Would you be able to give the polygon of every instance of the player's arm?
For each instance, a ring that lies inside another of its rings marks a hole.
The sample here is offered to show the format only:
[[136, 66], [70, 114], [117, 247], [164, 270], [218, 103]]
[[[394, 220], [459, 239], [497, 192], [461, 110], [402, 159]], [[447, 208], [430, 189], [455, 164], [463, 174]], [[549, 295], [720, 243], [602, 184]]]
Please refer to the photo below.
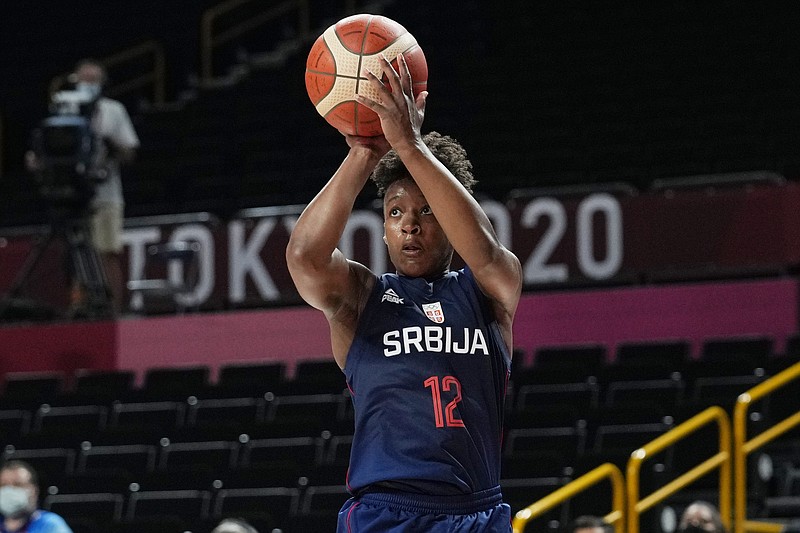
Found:
[[469, 266], [484, 293], [496, 303], [495, 307], [510, 323], [521, 295], [522, 271], [518, 258], [500, 243], [488, 218], [478, 203], [450, 172], [430, 151], [423, 142], [420, 133], [426, 95], [422, 92], [415, 103], [412, 96], [410, 72], [401, 54], [398, 61], [400, 73], [396, 72], [387, 60], [381, 58], [381, 66], [391, 88], [391, 93], [376, 76], [368, 73], [370, 81], [380, 94], [381, 104], [359, 96], [360, 101], [378, 113], [386, 136], [421, 190], [455, 250]]
[[[308, 205], [300, 216], [292, 232], [286, 251], [286, 258], [289, 271], [301, 297], [310, 305], [324, 312], [331, 328], [334, 356], [340, 365], [344, 367], [344, 359], [352, 339], [359, 313], [374, 282], [374, 276], [365, 266], [347, 259], [337, 247], [357, 196], [380, 158], [386, 150], [383, 146], [386, 140], [370, 141], [348, 137], [351, 148], [347, 156], [330, 180]], [[377, 148], [374, 143], [382, 145]]]

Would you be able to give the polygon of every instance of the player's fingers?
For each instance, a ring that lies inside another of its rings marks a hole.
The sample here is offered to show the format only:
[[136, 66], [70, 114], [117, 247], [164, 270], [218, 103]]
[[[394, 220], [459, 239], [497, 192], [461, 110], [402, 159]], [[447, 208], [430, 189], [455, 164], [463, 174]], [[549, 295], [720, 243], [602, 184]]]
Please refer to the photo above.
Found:
[[381, 54], [379, 60], [381, 66], [383, 71], [386, 76], [391, 88], [392, 94], [398, 96], [402, 95], [402, 88], [400, 80], [400, 76], [385, 56], [386, 55]]
[[428, 95], [428, 91], [422, 91], [417, 97], [415, 103], [419, 113], [420, 117], [424, 120], [426, 104]]
[[399, 68], [399, 75], [402, 88], [404, 93], [410, 95], [412, 94], [413, 81], [411, 75], [410, 70], [406, 62], [404, 54], [399, 53], [397, 57], [398, 64]]
[[384, 84], [376, 75], [369, 70], [365, 70], [363, 74], [367, 80], [377, 92], [380, 100], [376, 100], [364, 96], [360, 94], [356, 94], [356, 100], [376, 112], [383, 108], [383, 101], [387, 98], [391, 98], [391, 96]]

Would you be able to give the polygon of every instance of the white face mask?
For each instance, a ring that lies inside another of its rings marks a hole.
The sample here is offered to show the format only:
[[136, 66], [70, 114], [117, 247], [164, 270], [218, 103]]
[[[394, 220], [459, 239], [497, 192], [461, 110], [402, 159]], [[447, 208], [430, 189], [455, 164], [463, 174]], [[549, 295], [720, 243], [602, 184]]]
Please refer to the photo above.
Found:
[[92, 99], [96, 98], [100, 94], [102, 87], [100, 84], [96, 83], [82, 82], [78, 82], [76, 85], [76, 89], [77, 91], [86, 93]]
[[24, 516], [29, 510], [30, 495], [29, 490], [21, 487], [9, 486], [0, 487], [0, 514], [7, 518], [14, 518]]

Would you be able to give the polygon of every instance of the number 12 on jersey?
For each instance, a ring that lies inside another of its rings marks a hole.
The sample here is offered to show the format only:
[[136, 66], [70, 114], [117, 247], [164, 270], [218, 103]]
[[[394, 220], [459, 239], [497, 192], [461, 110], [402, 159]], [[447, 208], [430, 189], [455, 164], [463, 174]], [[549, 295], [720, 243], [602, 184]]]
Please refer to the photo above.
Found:
[[[432, 376], [424, 381], [424, 386], [431, 389], [432, 400], [435, 424], [437, 428], [448, 427], [465, 427], [463, 421], [455, 416], [454, 412], [462, 398], [461, 385], [459, 381], [453, 376], [446, 376], [440, 379], [439, 376]], [[442, 404], [442, 392], [449, 393], [447, 396], [452, 398], [443, 409]]]

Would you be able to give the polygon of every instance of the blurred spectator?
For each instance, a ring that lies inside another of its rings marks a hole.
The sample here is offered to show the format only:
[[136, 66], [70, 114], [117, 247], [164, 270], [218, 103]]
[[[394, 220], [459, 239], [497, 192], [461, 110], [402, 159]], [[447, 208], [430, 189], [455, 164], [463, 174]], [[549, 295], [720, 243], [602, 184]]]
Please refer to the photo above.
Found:
[[689, 505], [683, 513], [679, 522], [678, 529], [679, 533], [727, 533], [728, 531], [722, 522], [720, 513], [716, 506], [708, 502], [699, 500]]
[[576, 518], [570, 525], [567, 530], [570, 533], [611, 533], [614, 531], [611, 525], [606, 522], [603, 518], [589, 515], [584, 515]]
[[113, 309], [120, 311], [124, 298], [124, 283], [121, 262], [124, 203], [120, 165], [132, 162], [140, 142], [128, 114], [123, 104], [102, 94], [108, 79], [105, 69], [97, 60], [85, 59], [79, 62], [74, 73], [74, 78], [78, 86], [84, 85], [97, 92], [98, 98], [92, 119], [92, 126], [97, 136], [102, 139], [107, 150], [106, 168], [108, 177], [97, 186], [92, 203], [93, 211], [91, 225], [92, 239], [95, 247], [101, 258], [111, 294]]
[[0, 533], [73, 533], [63, 518], [54, 513], [38, 509], [38, 502], [39, 490], [37, 473], [32, 467], [23, 461], [14, 460], [4, 463], [0, 469]]
[[258, 533], [257, 530], [244, 520], [236, 518], [228, 518], [223, 520], [213, 529], [211, 533]]

